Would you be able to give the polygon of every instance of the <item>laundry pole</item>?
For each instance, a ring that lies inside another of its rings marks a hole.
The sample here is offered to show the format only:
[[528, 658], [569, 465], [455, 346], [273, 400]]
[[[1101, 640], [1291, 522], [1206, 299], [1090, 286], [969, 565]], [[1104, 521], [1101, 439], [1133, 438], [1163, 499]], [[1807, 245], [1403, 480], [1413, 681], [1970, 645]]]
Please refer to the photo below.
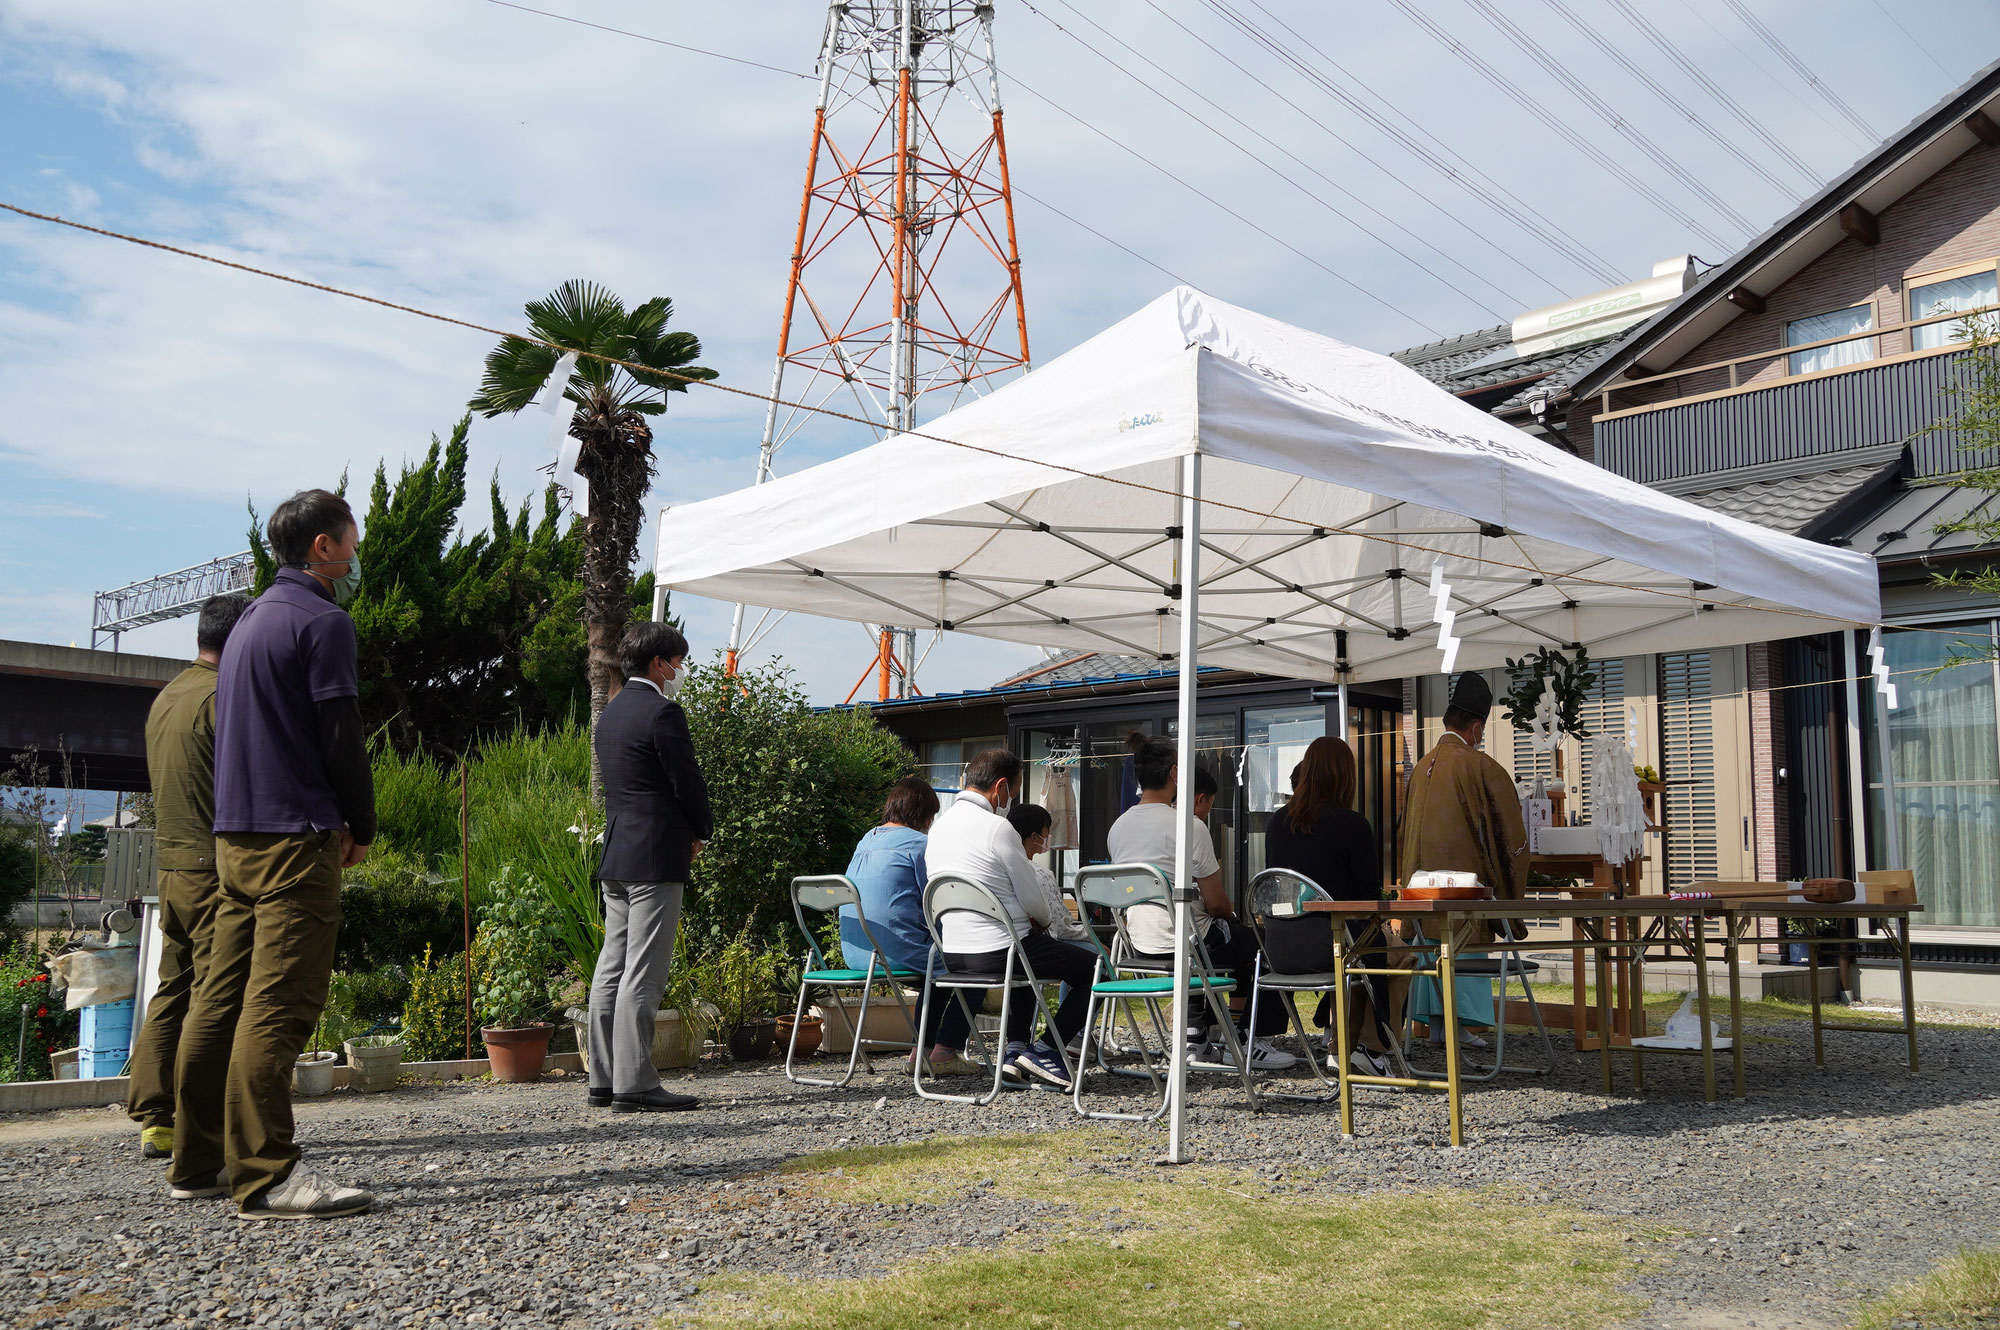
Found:
[[1199, 594], [1201, 457], [1197, 452], [1180, 459], [1180, 536], [1176, 543], [1176, 580], [1179, 585], [1180, 616], [1175, 850], [1173, 881], [1173, 909], [1175, 937], [1173, 1027], [1169, 1034], [1170, 1057], [1169, 1163], [1187, 1163], [1185, 1140], [1187, 1053], [1185, 1033], [1190, 1024], [1190, 951], [1191, 903], [1197, 890], [1190, 876], [1194, 791]]

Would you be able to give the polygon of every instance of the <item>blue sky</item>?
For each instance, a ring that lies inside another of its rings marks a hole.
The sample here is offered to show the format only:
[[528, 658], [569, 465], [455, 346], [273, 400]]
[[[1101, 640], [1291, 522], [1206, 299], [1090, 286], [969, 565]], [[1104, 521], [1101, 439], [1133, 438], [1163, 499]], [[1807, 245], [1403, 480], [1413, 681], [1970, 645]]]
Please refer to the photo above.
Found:
[[[472, 0], [247, 5], [0, 1], [0, 199], [503, 327], [518, 326], [520, 304], [570, 277], [594, 277], [633, 299], [666, 293], [726, 379], [762, 389], [768, 378], [811, 110], [810, 84]], [[0, 637], [87, 644], [91, 592], [242, 549], [248, 502], [266, 511], [289, 491], [416, 455], [463, 410], [490, 338], [8, 216], [0, 236]], [[998, 30], [1013, 176], [1020, 186], [1218, 296], [1364, 346], [1388, 351], [1608, 285], [1531, 243], [1202, 4], [1000, 0]], [[1391, 5], [1234, 4], [1297, 51], [1315, 44], [1456, 152], [1552, 216], [1625, 279], [1684, 251], [1717, 261], [1748, 237], [1678, 183], [1648, 169], [1669, 208], [1636, 195], [1503, 97]], [[1893, 132], [2000, 51], [2000, 6], [1963, 0], [1883, 7], [1872, 0], [1743, 0], [1750, 10], [1877, 131]], [[1662, 0], [1643, 12], [1823, 178], [1869, 145], [1718, 0]], [[1031, 337], [1044, 360], [1160, 294], [1169, 277], [1025, 199], [1018, 206]], [[1747, 169], [1604, 58], [1545, 0], [1518, 0], [1503, 12], [1760, 231], [1804, 192], [1779, 169]], [[796, 0], [750, 6], [551, 0], [537, 7], [797, 69], [809, 68], [825, 6]], [[749, 483], [760, 421], [748, 403], [700, 392], [677, 400], [661, 427], [655, 509]], [[1462, 0], [1409, 0], [1584, 137], [1635, 169], [1645, 161]], [[838, 700], [864, 667], [870, 646], [859, 627], [795, 618], [770, 639], [819, 700]], [[1562, 3], [1759, 162], [1770, 156], [1603, 0]], [[538, 421], [475, 422], [473, 467], [518, 502], [548, 459]], [[947, 638], [920, 680], [929, 691], [982, 686], [1035, 659], [1025, 647]], [[860, 445], [851, 426], [801, 436], [786, 470]], [[729, 607], [681, 601], [698, 651], [722, 645]], [[193, 631], [188, 619], [128, 635], [126, 650], [185, 654]], [[1281, 145], [1254, 142], [1159, 72], [1169, 71]], [[1163, 176], [1051, 107], [1039, 92], [1167, 168]], [[1363, 218], [1451, 285], [1334, 215], [1326, 203]], [[1280, 238], [1262, 236], [1178, 184], [1190, 183]], [[1357, 295], [1334, 273], [1365, 285], [1401, 314]]]

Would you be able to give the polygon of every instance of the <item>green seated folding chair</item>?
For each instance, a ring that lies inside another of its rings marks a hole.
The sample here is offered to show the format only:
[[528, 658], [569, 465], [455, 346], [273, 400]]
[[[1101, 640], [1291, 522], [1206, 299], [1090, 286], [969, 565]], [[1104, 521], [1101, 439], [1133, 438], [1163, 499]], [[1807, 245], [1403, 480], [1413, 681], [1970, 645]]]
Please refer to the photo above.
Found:
[[[1081, 904], [1102, 906], [1111, 912], [1119, 930], [1110, 954], [1113, 958], [1133, 955], [1127, 928], [1127, 913], [1132, 907], [1151, 904], [1173, 909], [1169, 878], [1156, 864], [1086, 866], [1077, 873], [1077, 895]], [[1131, 964], [1115, 958], [1113, 977], [1099, 979], [1092, 987], [1083, 1028], [1088, 1031], [1095, 1026], [1099, 1002], [1123, 1004], [1129, 1020], [1132, 1001], [1143, 1003], [1162, 1042], [1166, 1063], [1171, 1064], [1174, 1039], [1185, 1039], [1183, 1030], [1172, 1029], [1171, 1004], [1162, 1018], [1162, 1003], [1172, 1004], [1176, 986], [1174, 976], [1152, 963]], [[1257, 1105], [1244, 1047], [1228, 1009], [1227, 996], [1236, 986], [1235, 980], [1215, 968], [1199, 933], [1190, 936], [1188, 993], [1203, 995], [1235, 1062], [1231, 1069], [1240, 1074], [1248, 1101], [1254, 1109]], [[1130, 1121], [1156, 1121], [1168, 1107], [1167, 1087], [1150, 1056], [1143, 1061], [1159, 1100], [1150, 1113], [1126, 1113], [1086, 1109], [1083, 1104], [1084, 1073], [1079, 1067], [1073, 1077], [1072, 1100], [1076, 1113], [1085, 1118]]]
[[[1338, 1099], [1338, 1084], [1325, 1073], [1323, 1056], [1316, 1055], [1305, 1023], [1295, 1003], [1299, 994], [1332, 994], [1337, 982], [1333, 972], [1281, 973], [1269, 968], [1267, 936], [1273, 921], [1295, 921], [1306, 917], [1308, 902], [1332, 900], [1330, 894], [1306, 876], [1289, 869], [1266, 869], [1251, 880], [1248, 891], [1248, 911], [1259, 954], [1251, 1001], [1253, 1030], [1262, 995], [1269, 993], [1284, 1006], [1304, 1053], [1306, 1063], [1322, 1089], [1311, 1094], [1259, 1091], [1265, 1097], [1317, 1102]], [[1348, 981], [1351, 1004], [1367, 993], [1379, 1036], [1399, 1066], [1398, 1075], [1409, 1076], [1400, 1041], [1389, 1027], [1378, 987], [1370, 983], [1371, 976], [1354, 975]], [[1329, 1050], [1337, 1048], [1337, 1041], [1328, 1039]], [[1330, 928], [1334, 925], [1332, 916], [1325, 915]]]
[[[912, 1074], [915, 1091], [923, 1099], [985, 1106], [997, 1099], [1004, 1087], [1004, 1043], [1016, 990], [1025, 988], [1040, 1011], [1045, 1027], [1053, 1034], [1055, 1027], [1042, 986], [1016, 937], [1012, 920], [991, 888], [952, 874], [931, 875], [925, 890], [924, 913], [933, 942], [929, 960], [930, 978], [924, 989], [920, 1030], [928, 1027], [931, 1005], [939, 997], [960, 1002], [965, 1012], [978, 1061], [992, 1065], [992, 1086], [981, 1095], [955, 1095], [925, 1087], [930, 1065], [922, 1053], [913, 1060]], [[960, 909], [997, 923], [1009, 938], [1002, 976], [954, 974], [943, 966], [941, 915]], [[967, 999], [968, 990], [984, 992], [1001, 988], [1000, 1039], [1002, 1047], [990, 1055], [976, 1021], [976, 1009]], [[1077, 1071], [1060, 1039], [1049, 1038], [1074, 1083]]]
[[[844, 875], [795, 877], [790, 888], [796, 921], [808, 943], [798, 994], [792, 1036], [786, 1050], [785, 1075], [794, 1083], [838, 1088], [849, 1084], [859, 1063], [865, 1063], [871, 1075], [874, 1070], [868, 1047], [901, 1047], [897, 1042], [864, 1037], [871, 995], [878, 984], [886, 984], [907, 1021], [912, 1015], [903, 994], [903, 980], [922, 981], [918, 971], [893, 966], [871, 930], [861, 906], [859, 888]], [[861, 990], [861, 1005], [852, 1022], [855, 1037], [844, 1074], [838, 1079], [814, 1078], [794, 1070], [798, 1033], [811, 989]], [[851, 908], [871, 951], [867, 967], [855, 969], [830, 964], [804, 914], [807, 908], [822, 914], [836, 912], [843, 907]], [[912, 1024], [912, 1046], [920, 1042], [920, 1027]]]

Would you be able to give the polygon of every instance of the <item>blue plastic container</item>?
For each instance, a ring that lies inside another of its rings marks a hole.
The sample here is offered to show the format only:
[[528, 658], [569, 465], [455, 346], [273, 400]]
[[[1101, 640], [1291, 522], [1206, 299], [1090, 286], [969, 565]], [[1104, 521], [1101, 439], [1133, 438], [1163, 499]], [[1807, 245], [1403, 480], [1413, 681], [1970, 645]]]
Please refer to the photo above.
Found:
[[129, 1059], [134, 1011], [134, 1000], [83, 1007], [80, 1014], [79, 1077], [85, 1079], [118, 1076]]

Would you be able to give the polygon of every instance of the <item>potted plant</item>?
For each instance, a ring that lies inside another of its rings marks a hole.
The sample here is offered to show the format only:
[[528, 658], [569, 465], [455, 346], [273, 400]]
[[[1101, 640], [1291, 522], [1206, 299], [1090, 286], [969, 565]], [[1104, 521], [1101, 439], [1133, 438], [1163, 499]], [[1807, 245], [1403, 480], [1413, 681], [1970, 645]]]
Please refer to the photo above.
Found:
[[311, 1050], [299, 1055], [295, 1062], [294, 1079], [295, 1090], [300, 1096], [315, 1097], [327, 1094], [332, 1090], [337, 1055], [333, 1051], [322, 1049], [325, 1015], [314, 1028]]
[[748, 926], [721, 948], [715, 959], [715, 1002], [731, 1055], [739, 1061], [769, 1056], [776, 1037], [777, 1024], [772, 1014], [783, 997], [780, 988], [786, 959], [780, 951], [753, 941]]
[[556, 961], [555, 934], [546, 917], [544, 896], [529, 880], [515, 875], [510, 866], [503, 866], [481, 911], [480, 938], [488, 946], [488, 972], [477, 988], [476, 1007], [493, 1076], [500, 1081], [523, 1083], [538, 1080], [555, 1027], [546, 1019], [554, 1003], [549, 978]]
[[378, 1092], [393, 1089], [398, 1082], [404, 1043], [399, 1033], [356, 1036], [345, 1041], [343, 1045], [349, 1068], [349, 1088], [359, 1092]]

